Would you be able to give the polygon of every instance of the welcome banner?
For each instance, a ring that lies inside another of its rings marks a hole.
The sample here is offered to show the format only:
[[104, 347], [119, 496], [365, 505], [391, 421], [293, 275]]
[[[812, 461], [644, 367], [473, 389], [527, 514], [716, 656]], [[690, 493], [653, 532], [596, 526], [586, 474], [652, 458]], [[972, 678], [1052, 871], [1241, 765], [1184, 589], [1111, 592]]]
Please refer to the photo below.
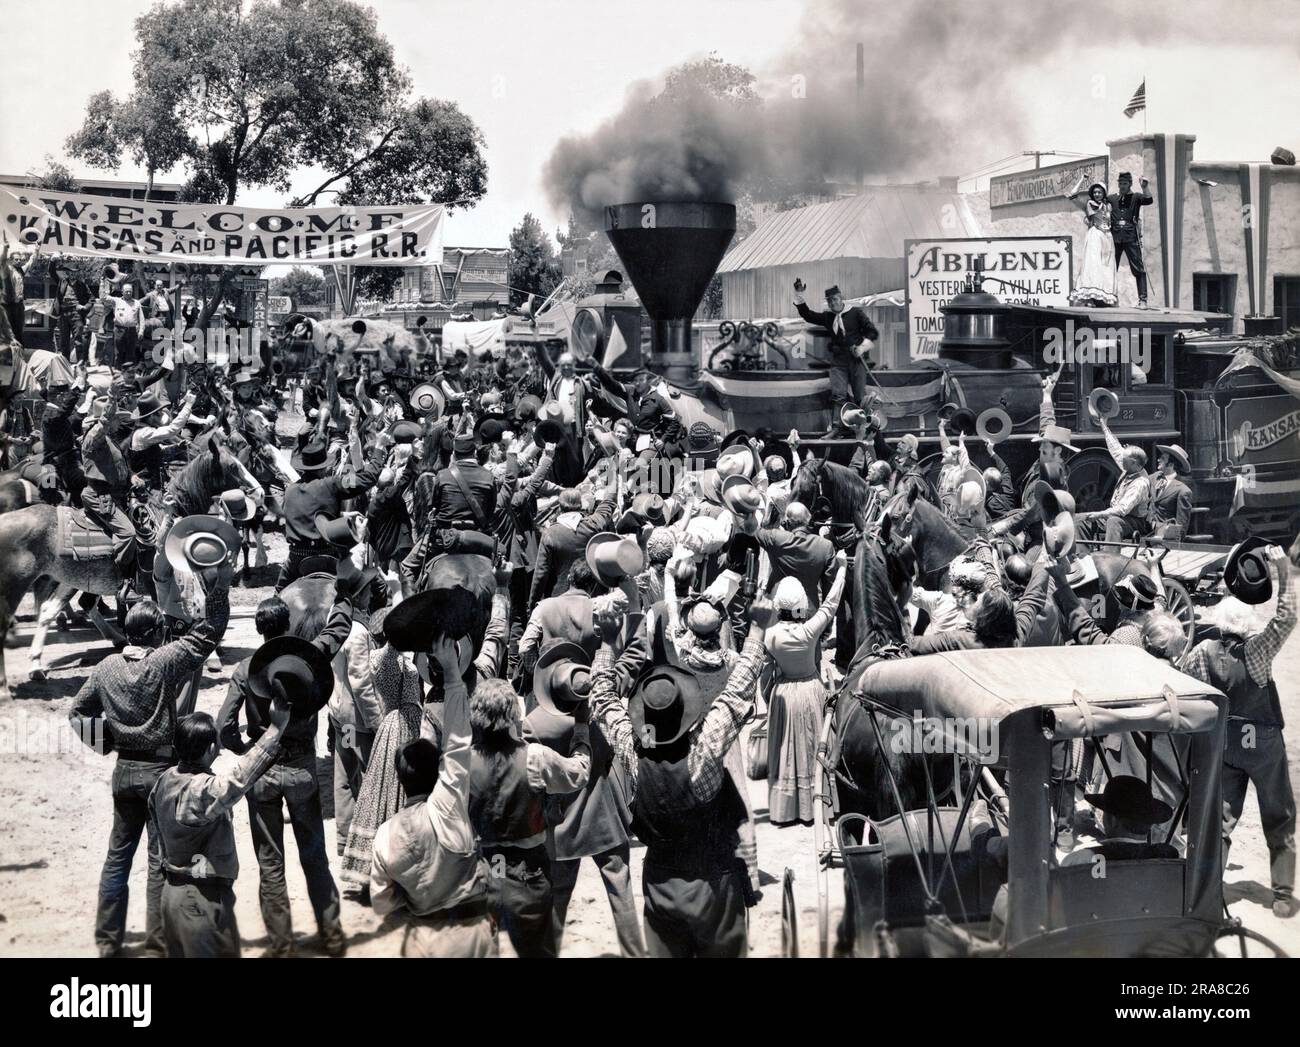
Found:
[[0, 186], [0, 224], [12, 242], [40, 247], [49, 253], [157, 261], [214, 264], [280, 264], [406, 266], [443, 264], [443, 207], [437, 204], [383, 207], [331, 207], [300, 209], [262, 209], [233, 205], [164, 203]]

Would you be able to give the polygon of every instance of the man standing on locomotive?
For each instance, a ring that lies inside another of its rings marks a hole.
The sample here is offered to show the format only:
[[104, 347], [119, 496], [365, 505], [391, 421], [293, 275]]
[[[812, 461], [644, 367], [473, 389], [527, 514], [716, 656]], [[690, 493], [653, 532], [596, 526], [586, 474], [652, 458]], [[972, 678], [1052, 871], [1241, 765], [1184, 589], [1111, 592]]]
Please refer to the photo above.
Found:
[[1139, 308], [1147, 308], [1148, 283], [1142, 257], [1140, 208], [1154, 202], [1148, 191], [1148, 181], [1144, 176], [1141, 180], [1142, 191], [1136, 194], [1132, 190], [1132, 175], [1128, 172], [1121, 172], [1118, 178], [1118, 192], [1108, 196], [1116, 269], [1126, 257], [1135, 280], [1139, 299]]
[[831, 332], [830, 344], [832, 355], [830, 372], [832, 418], [838, 421], [842, 407], [851, 394], [854, 403], [862, 403], [866, 390], [867, 368], [875, 365], [867, 357], [879, 338], [879, 332], [861, 306], [845, 307], [843, 296], [837, 285], [825, 290], [828, 311], [816, 312], [807, 307], [804, 294], [806, 286], [800, 278], [794, 282], [794, 303], [799, 314], [806, 323], [822, 327]]

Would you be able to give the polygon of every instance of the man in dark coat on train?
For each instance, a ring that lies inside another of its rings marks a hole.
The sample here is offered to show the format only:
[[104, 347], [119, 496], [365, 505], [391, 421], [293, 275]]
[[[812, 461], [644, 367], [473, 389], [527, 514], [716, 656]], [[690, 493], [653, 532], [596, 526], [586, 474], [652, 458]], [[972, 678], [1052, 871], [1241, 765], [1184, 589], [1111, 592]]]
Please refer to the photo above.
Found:
[[794, 284], [794, 303], [799, 314], [806, 323], [822, 327], [831, 332], [830, 344], [832, 356], [830, 372], [832, 419], [839, 419], [842, 406], [851, 397], [854, 403], [861, 403], [865, 395], [868, 367], [875, 365], [867, 356], [879, 338], [879, 333], [862, 306], [846, 308], [843, 296], [838, 286], [829, 287], [825, 293], [828, 310], [823, 312], [813, 311], [807, 307], [804, 294], [806, 286], [800, 278]]

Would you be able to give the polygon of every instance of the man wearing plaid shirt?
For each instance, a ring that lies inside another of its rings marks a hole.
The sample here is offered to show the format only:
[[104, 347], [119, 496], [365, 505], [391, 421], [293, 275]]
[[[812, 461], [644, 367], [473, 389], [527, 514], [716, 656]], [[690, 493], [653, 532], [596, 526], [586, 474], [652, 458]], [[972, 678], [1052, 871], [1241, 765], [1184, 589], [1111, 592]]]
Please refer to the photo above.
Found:
[[1296, 810], [1282, 730], [1284, 723], [1276, 684], [1272, 677], [1272, 663], [1297, 622], [1296, 598], [1286, 554], [1276, 546], [1268, 549], [1277, 577], [1278, 598], [1274, 615], [1262, 631], [1250, 636], [1249, 615], [1239, 603], [1221, 604], [1220, 639], [1204, 640], [1192, 650], [1181, 667], [1182, 671], [1222, 690], [1229, 698], [1223, 779], [1225, 862], [1230, 834], [1243, 812], [1248, 782], [1255, 785], [1262, 825], [1269, 850], [1275, 914], [1286, 919], [1298, 912], [1294, 895]]
[[745, 890], [748, 874], [742, 860], [736, 856], [737, 828], [745, 813], [725, 765], [725, 757], [753, 709], [756, 677], [765, 657], [764, 634], [777, 615], [768, 601], [759, 599], [751, 607], [752, 628], [726, 686], [698, 721], [667, 746], [646, 748], [636, 736], [627, 710], [618, 696], [618, 680], [611, 645], [616, 639], [618, 622], [601, 621], [603, 643], [592, 664], [591, 712], [624, 768], [634, 830], [647, 847], [643, 878], [646, 943], [650, 957], [744, 957], [748, 950]]
[[1099, 422], [1108, 450], [1121, 472], [1112, 496], [1110, 508], [1096, 512], [1076, 514], [1076, 522], [1085, 523], [1086, 537], [1095, 540], [1102, 538], [1108, 542], [1118, 542], [1148, 533], [1153, 509], [1153, 491], [1150, 477], [1145, 470], [1147, 456], [1141, 448], [1134, 445], [1122, 445], [1111, 431], [1104, 418]]
[[217, 579], [205, 596], [198, 577], [182, 596], [197, 625], [180, 638], [164, 645], [165, 617], [153, 601], [142, 601], [129, 611], [124, 623], [129, 645], [96, 665], [74, 700], [69, 720], [81, 739], [94, 748], [94, 739], [103, 738], [118, 755], [112, 778], [114, 814], [107, 855], [101, 874], [95, 935], [100, 957], [113, 957], [121, 953], [127, 914], [131, 865], [143, 831], [148, 834], [148, 875], [146, 891], [146, 954], [159, 957], [165, 953], [162, 923], [163, 869], [159, 841], [148, 815], [147, 800], [157, 780], [175, 761], [174, 732], [177, 719], [193, 708], [177, 708], [182, 699], [192, 703], [198, 690], [185, 687], [216, 647], [216, 639], [225, 629], [229, 612], [228, 579]]

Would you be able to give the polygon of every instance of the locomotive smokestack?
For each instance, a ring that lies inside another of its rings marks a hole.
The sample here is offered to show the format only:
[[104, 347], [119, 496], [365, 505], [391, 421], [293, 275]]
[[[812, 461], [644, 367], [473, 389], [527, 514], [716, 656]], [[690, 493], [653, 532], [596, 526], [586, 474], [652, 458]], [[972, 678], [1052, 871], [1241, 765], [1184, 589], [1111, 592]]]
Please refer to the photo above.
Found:
[[605, 230], [653, 324], [651, 368], [682, 385], [695, 381], [698, 368], [692, 345], [692, 318], [736, 230], [735, 206], [728, 203], [690, 202], [648, 202], [613, 205], [605, 208]]

